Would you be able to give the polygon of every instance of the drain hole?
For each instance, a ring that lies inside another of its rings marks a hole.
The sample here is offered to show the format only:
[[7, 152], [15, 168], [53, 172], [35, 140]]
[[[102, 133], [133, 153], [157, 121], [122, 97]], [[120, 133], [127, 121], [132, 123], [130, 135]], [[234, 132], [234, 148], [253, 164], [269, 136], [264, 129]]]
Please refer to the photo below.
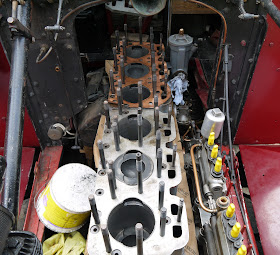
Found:
[[170, 179], [174, 179], [176, 177], [176, 173], [175, 170], [168, 170], [168, 176]]
[[[121, 119], [119, 122], [119, 131], [121, 136], [127, 139], [132, 140], [138, 140], [138, 132], [137, 115], [133, 114], [134, 115], [130, 115], [125, 118]], [[143, 118], [143, 137], [147, 136], [150, 133], [151, 129], [151, 125], [149, 121], [147, 119]]]
[[181, 237], [182, 233], [182, 229], [181, 226], [173, 226], [173, 236], [174, 238], [178, 238]]
[[138, 223], [142, 223], [144, 231], [144, 241], [148, 238], [152, 232], [154, 228], [155, 223], [155, 219], [152, 210], [146, 205], [141, 201], [135, 198], [131, 198], [126, 200], [121, 204], [114, 208], [110, 214], [108, 220], [108, 227], [109, 231], [113, 238], [120, 242], [129, 247], [134, 247], [136, 244], [135, 225]]
[[170, 136], [171, 134], [171, 130], [164, 130], [165, 137], [166, 136]]
[[178, 213], [178, 205], [174, 204], [171, 204], [171, 211], [172, 215], [177, 215]]
[[131, 78], [138, 79], [148, 74], [149, 72], [149, 68], [146, 66], [140, 63], [132, 63], [126, 66], [125, 67], [125, 75]]
[[[123, 97], [124, 100], [131, 103], [138, 103], [138, 86], [137, 84], [133, 84], [128, 86], [122, 89]], [[142, 85], [142, 90], [143, 100], [144, 100], [150, 96], [150, 91], [147, 87], [143, 86]]]
[[147, 55], [149, 52], [149, 50], [145, 48], [144, 48], [141, 46], [131, 46], [133, 47], [128, 47], [127, 50], [127, 56], [133, 58], [140, 58]]
[[166, 154], [167, 160], [167, 162], [172, 162], [172, 156], [173, 155], [169, 154], [167, 156]]

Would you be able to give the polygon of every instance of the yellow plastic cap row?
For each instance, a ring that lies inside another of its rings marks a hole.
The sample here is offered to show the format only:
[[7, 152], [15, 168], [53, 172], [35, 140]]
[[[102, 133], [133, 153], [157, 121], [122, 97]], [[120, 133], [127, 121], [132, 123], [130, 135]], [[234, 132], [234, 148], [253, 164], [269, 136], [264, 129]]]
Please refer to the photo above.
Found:
[[226, 214], [226, 215], [228, 218], [232, 218], [235, 212], [235, 206], [232, 202], [227, 209]]
[[221, 157], [217, 157], [217, 158], [214, 169], [215, 171], [215, 172], [219, 173], [221, 171], [222, 167], [222, 158]]
[[233, 226], [231, 231], [231, 235], [233, 238], [237, 238], [239, 235], [241, 230], [241, 226], [239, 222], [236, 222], [234, 226]]
[[211, 153], [211, 157], [213, 158], [217, 158], [218, 154], [218, 145], [214, 145]]

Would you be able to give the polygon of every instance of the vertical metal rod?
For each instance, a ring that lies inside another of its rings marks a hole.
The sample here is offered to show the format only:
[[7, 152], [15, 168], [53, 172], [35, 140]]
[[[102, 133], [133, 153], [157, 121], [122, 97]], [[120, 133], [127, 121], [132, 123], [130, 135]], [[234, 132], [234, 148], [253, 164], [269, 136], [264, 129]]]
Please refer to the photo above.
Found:
[[114, 136], [114, 140], [115, 146], [116, 151], [120, 151], [120, 148], [119, 139], [120, 141], [119, 136], [119, 132], [117, 123], [114, 122], [112, 125], [113, 132]]
[[[114, 115], [113, 118], [113, 122], [117, 123], [118, 129], [119, 130], [120, 130], [119, 125], [118, 119], [118, 115]], [[120, 135], [119, 137], [119, 144], [120, 142]]]
[[[27, 70], [28, 51], [30, 40], [18, 33], [13, 39], [12, 54], [10, 76], [8, 104], [6, 131], [4, 155], [7, 162], [7, 166], [5, 172], [5, 181], [2, 196], [2, 205], [10, 210], [14, 215], [16, 219], [14, 226], [15, 228], [17, 224], [17, 218], [19, 214], [19, 195], [20, 189], [21, 169], [22, 147], [22, 140], [25, 106], [24, 97], [25, 99], [25, 89]], [[19, 6], [17, 16], [23, 25], [30, 27], [30, 1], [26, 1], [25, 5]]]
[[143, 146], [143, 123], [142, 114], [138, 114], [137, 116], [138, 132], [138, 146], [141, 147]]
[[116, 73], [118, 70], [118, 63], [117, 54], [116, 47], [113, 47], [114, 62], [114, 66]]
[[177, 152], [176, 154], [177, 150], [177, 145], [175, 145], [177, 144], [173, 145], [173, 150], [172, 163], [172, 167], [175, 167], [176, 158]]
[[159, 184], [159, 204], [158, 208], [159, 210], [163, 207], [164, 201], [165, 184], [165, 183], [164, 181], [160, 181]]
[[12, 2], [12, 16], [13, 18], [17, 18], [17, 11], [18, 5], [18, 1], [14, 0]]
[[162, 63], [161, 64], [161, 68], [162, 72], [164, 72], [165, 60], [165, 53], [163, 50], [161, 58]]
[[160, 236], [163, 237], [165, 236], [166, 223], [167, 209], [164, 207], [162, 207], [160, 211]]
[[157, 95], [156, 94], [157, 82], [157, 75], [153, 75], [152, 78], [152, 82], [153, 92], [153, 96]]
[[171, 127], [171, 122], [172, 108], [172, 104], [169, 104], [168, 109], [168, 125], [167, 123], [168, 127]]
[[101, 226], [101, 230], [105, 246], [106, 251], [107, 253], [111, 253], [112, 250], [111, 245], [109, 234], [109, 232], [107, 226], [108, 225], [102, 224]]
[[108, 101], [104, 101], [104, 108], [106, 120], [106, 124], [108, 129], [112, 128], [111, 127], [111, 124], [109, 110], [109, 106]]
[[117, 189], [116, 180], [115, 170], [113, 164], [114, 164], [113, 160], [111, 160], [108, 162], [109, 168], [110, 169], [111, 169], [113, 173], [113, 177], [114, 185], [115, 189]]
[[103, 144], [101, 140], [98, 140], [97, 144], [98, 146], [100, 158], [101, 163], [102, 167], [102, 169], [106, 169], [106, 162], [105, 157]]
[[167, 85], [168, 79], [168, 75], [169, 74], [165, 73], [164, 82], [164, 90], [165, 96], [167, 93]]
[[159, 102], [158, 96], [156, 93], [154, 96], [154, 108], [158, 107], [158, 100]]
[[93, 194], [90, 194], [92, 195], [88, 195], [90, 196], [88, 197], [90, 205], [93, 218], [94, 218], [95, 224], [99, 225], [100, 224], [100, 220], [96, 204], [95, 198]]
[[123, 103], [122, 89], [122, 82], [120, 78], [118, 81], [118, 88], [120, 88], [121, 94], [121, 100]]
[[137, 113], [140, 114], [142, 114], [142, 108], [140, 107], [138, 107]]
[[177, 222], [181, 222], [183, 208], [184, 200], [183, 198], [180, 198], [179, 206], [178, 207]]
[[159, 128], [159, 107], [156, 107], [155, 110], [155, 134], [156, 132]]
[[156, 132], [156, 154], [158, 150], [160, 148], [161, 142], [161, 132], [162, 131], [158, 130]]
[[138, 101], [139, 107], [141, 107], [142, 109], [143, 105], [143, 92], [142, 81], [138, 81]]
[[150, 44], [152, 44], [154, 40], [153, 27], [150, 27]]
[[137, 254], [138, 255], [143, 255], [143, 225], [141, 223], [137, 223], [135, 227], [136, 237]]
[[119, 32], [117, 29], [115, 32], [116, 42], [117, 51], [119, 54], [120, 50], [119, 36]]
[[120, 63], [121, 72], [121, 76], [122, 84], [125, 84], [125, 74], [124, 63], [124, 59], [121, 58]]
[[120, 88], [117, 88], [117, 95], [118, 107], [119, 115], [122, 115], [122, 94]]
[[128, 33], [127, 24], [124, 24], [125, 40], [126, 45], [128, 45]]
[[154, 64], [152, 64], [152, 75], [156, 75], [156, 65]]
[[155, 51], [151, 51], [151, 67], [154, 63], [155, 65]]
[[151, 43], [151, 51], [155, 51], [155, 47], [154, 43]]
[[142, 160], [142, 154], [139, 152], [137, 152], [136, 155], [136, 162], [137, 176], [138, 192], [140, 194], [144, 193], [143, 192], [143, 174], [142, 163], [143, 165]]
[[127, 60], [127, 46], [125, 37], [123, 37], [122, 40], [123, 51], [124, 61], [126, 64]]
[[115, 90], [114, 81], [113, 69], [110, 69], [109, 74], [109, 79], [111, 91], [112, 94], [115, 94]]
[[157, 177], [160, 178], [161, 178], [162, 166], [162, 150], [160, 147], [157, 151]]
[[160, 54], [163, 50], [163, 35], [164, 34], [160, 33], [160, 52], [159, 52]]
[[113, 171], [110, 169], [107, 170], [108, 180], [110, 191], [111, 197], [112, 199], [116, 199], [116, 194], [115, 189], [114, 182], [113, 178], [114, 180]]
[[143, 42], [142, 39], [142, 18], [140, 15], [138, 20], [139, 24], [139, 42], [141, 46]]

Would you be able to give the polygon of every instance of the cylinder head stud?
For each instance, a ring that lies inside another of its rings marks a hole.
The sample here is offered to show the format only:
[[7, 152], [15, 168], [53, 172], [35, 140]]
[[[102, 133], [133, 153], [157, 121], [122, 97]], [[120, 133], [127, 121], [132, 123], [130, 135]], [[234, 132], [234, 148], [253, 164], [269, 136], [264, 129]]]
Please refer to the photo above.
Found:
[[157, 107], [159, 106], [155, 107], [155, 134], [156, 132], [159, 128], [159, 107]]
[[163, 206], [160, 210], [160, 236], [163, 237], [165, 236], [166, 222], [167, 213], [167, 209], [164, 207]]
[[116, 43], [116, 47], [118, 52], [120, 52], [119, 36], [119, 30], [117, 30], [115, 31]]
[[106, 251], [107, 253], [111, 253], [112, 250], [110, 241], [109, 232], [107, 226], [108, 225], [102, 224], [101, 226], [101, 230], [105, 246]]
[[89, 195], [89, 197], [88, 197], [90, 205], [93, 218], [94, 218], [95, 224], [99, 225], [100, 224], [100, 220], [97, 208], [95, 199], [94, 195]]
[[156, 154], [158, 150], [160, 148], [161, 142], [161, 132], [162, 131], [158, 130], [156, 132]]
[[143, 255], [143, 225], [141, 223], [137, 223], [135, 226], [136, 240], [137, 251], [137, 255]]
[[159, 184], [159, 205], [158, 209], [160, 210], [163, 206], [164, 202], [164, 197], [165, 187], [165, 183], [164, 181], [160, 181]]
[[139, 24], [139, 42], [141, 46], [142, 44], [142, 18], [140, 15], [138, 20]]
[[169, 104], [168, 109], [168, 124], [167, 122], [168, 127], [171, 127], [171, 122], [172, 108], [172, 104]]
[[104, 108], [106, 120], [106, 124], [108, 129], [112, 128], [111, 127], [111, 124], [109, 110], [109, 105], [108, 101], [104, 101]]
[[142, 154], [139, 152], [137, 152], [136, 155], [136, 164], [137, 176], [138, 192], [140, 194], [144, 193], [143, 192], [143, 170], [142, 165], [143, 163], [142, 158]]
[[104, 147], [102, 141], [100, 140], [98, 140], [97, 145], [99, 150], [100, 160], [101, 161], [102, 169], [106, 169], [106, 163], [104, 151]]
[[122, 115], [122, 102], [123, 104], [122, 100], [122, 96], [121, 89], [119, 88], [117, 88], [117, 93], [118, 107], [119, 115]]
[[157, 82], [157, 75], [155, 74], [153, 75], [152, 76], [152, 82], [153, 92], [153, 96], [157, 95], [156, 94]]
[[232, 228], [231, 233], [231, 237], [236, 238], [239, 236], [241, 230], [241, 226], [239, 222], [236, 222], [234, 226]]
[[143, 92], [142, 81], [138, 81], [138, 103], [139, 107], [141, 107], [142, 109], [143, 105]]
[[112, 199], [116, 199], [116, 195], [114, 183], [114, 178], [113, 171], [110, 169], [107, 170], [108, 180], [110, 190], [111, 196]]
[[138, 113], [137, 117], [138, 133], [138, 143], [139, 147], [142, 147], [143, 145], [143, 120], [141, 112], [140, 114]]
[[117, 55], [117, 51], [116, 47], [113, 47], [113, 51], [114, 61], [114, 68], [117, 73], [118, 70], [118, 64]]
[[121, 74], [121, 78], [122, 84], [125, 84], [125, 74], [124, 63], [124, 59], [122, 58], [121, 57], [120, 62]]
[[177, 144], [173, 145], [173, 150], [172, 163], [172, 167], [175, 167], [176, 160], [177, 150], [177, 145], [175, 145]]
[[177, 220], [177, 222], [181, 222], [182, 215], [183, 209], [184, 199], [182, 198], [180, 198], [178, 209]]
[[157, 151], [157, 177], [160, 178], [161, 178], [162, 170], [162, 150], [160, 147]]

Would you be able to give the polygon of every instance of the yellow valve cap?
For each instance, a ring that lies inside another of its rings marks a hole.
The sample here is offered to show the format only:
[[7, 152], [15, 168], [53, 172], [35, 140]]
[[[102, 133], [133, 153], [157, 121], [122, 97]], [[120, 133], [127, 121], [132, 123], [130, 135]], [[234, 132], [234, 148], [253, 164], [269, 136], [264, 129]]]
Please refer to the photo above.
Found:
[[235, 210], [235, 206], [232, 202], [227, 209], [226, 214], [227, 217], [229, 218], [233, 217]]
[[211, 153], [211, 157], [213, 158], [217, 158], [218, 154], [218, 145], [214, 145]]
[[231, 234], [231, 235], [233, 238], [237, 238], [238, 237], [241, 230], [241, 226], [239, 222], [235, 222], [237, 223], [232, 227]]
[[211, 132], [208, 139], [208, 145], [210, 146], [214, 145], [215, 136], [215, 132]]
[[247, 253], [247, 249], [245, 245], [241, 245], [241, 246], [238, 250], [237, 255], [246, 255]]
[[217, 157], [217, 158], [214, 169], [215, 171], [215, 172], [219, 173], [221, 171], [222, 167], [222, 158], [221, 157]]

